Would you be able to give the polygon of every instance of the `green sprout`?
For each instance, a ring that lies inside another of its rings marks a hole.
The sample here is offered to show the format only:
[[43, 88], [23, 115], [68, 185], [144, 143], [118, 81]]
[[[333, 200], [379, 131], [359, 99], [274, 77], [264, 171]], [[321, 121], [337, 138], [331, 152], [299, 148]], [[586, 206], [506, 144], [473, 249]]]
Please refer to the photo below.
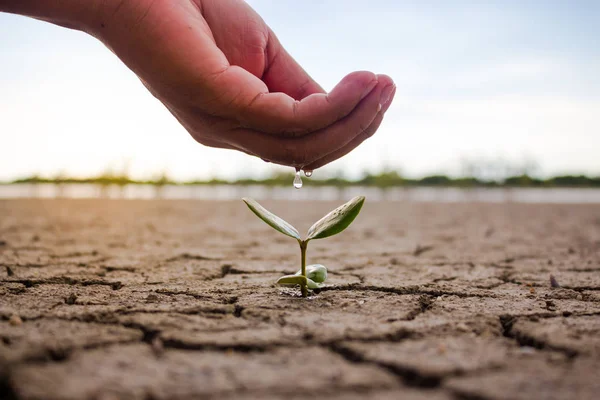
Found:
[[253, 199], [243, 198], [243, 200], [253, 213], [274, 229], [284, 234], [297, 240], [300, 246], [301, 254], [301, 268], [296, 274], [283, 276], [277, 282], [277, 284], [287, 286], [300, 286], [303, 298], [308, 295], [308, 289], [312, 290], [321, 288], [327, 277], [327, 270], [323, 265], [317, 264], [306, 266], [306, 252], [309, 240], [320, 239], [335, 235], [345, 230], [354, 220], [359, 213], [365, 200], [365, 196], [358, 196], [330, 212], [314, 224], [308, 231], [306, 239], [302, 239], [297, 229], [290, 224], [266, 209]]

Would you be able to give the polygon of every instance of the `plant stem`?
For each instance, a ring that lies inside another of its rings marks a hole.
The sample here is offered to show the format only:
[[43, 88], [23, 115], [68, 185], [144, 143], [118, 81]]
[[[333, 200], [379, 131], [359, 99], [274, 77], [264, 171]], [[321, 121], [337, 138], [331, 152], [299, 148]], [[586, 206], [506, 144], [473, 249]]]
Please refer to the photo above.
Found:
[[[301, 272], [302, 276], [306, 277], [306, 251], [308, 242], [306, 241], [300, 241], [301, 255]], [[302, 284], [301, 289], [302, 295], [303, 297], [307, 297], [308, 293], [307, 286]]]

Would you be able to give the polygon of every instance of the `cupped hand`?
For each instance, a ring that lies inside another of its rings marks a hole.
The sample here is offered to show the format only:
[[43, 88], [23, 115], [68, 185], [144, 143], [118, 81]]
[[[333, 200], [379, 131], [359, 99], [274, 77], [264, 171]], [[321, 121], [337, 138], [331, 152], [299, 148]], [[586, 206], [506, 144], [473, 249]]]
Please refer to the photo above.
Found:
[[362, 71], [349, 74], [329, 93], [325, 92], [284, 49], [275, 35], [255, 11], [242, 0], [119, 0], [104, 14], [100, 24], [88, 30], [100, 39], [130, 68], [135, 72], [149, 91], [162, 102], [197, 141], [207, 146], [238, 150], [274, 163], [308, 169], [316, 169], [345, 155], [376, 132], [394, 96], [395, 87], [390, 77]]

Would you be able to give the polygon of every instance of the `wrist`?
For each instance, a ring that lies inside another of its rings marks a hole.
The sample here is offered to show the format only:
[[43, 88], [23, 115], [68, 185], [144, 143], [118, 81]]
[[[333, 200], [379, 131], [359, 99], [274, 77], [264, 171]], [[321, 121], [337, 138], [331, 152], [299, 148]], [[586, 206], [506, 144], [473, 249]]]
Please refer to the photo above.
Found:
[[113, 3], [113, 0], [5, 0], [0, 0], [0, 12], [7, 12], [26, 16], [53, 23], [68, 28], [84, 31], [92, 31], [96, 25], [99, 25], [102, 15], [107, 3]]

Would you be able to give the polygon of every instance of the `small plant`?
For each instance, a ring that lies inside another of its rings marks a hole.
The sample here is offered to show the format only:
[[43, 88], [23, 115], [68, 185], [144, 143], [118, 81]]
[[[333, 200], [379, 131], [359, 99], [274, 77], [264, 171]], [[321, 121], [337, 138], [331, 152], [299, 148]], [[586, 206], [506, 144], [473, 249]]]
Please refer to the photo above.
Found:
[[276, 282], [281, 285], [290, 286], [300, 285], [302, 296], [306, 297], [308, 293], [308, 289], [320, 289], [327, 276], [327, 270], [323, 265], [317, 264], [306, 266], [306, 252], [309, 240], [326, 238], [338, 234], [347, 228], [354, 220], [359, 213], [365, 200], [365, 196], [358, 196], [330, 212], [314, 224], [308, 231], [306, 239], [302, 239], [297, 229], [290, 224], [266, 209], [253, 199], [243, 198], [243, 200], [251, 210], [261, 219], [276, 230], [297, 240], [300, 246], [301, 254], [301, 268], [296, 274], [283, 276]]

